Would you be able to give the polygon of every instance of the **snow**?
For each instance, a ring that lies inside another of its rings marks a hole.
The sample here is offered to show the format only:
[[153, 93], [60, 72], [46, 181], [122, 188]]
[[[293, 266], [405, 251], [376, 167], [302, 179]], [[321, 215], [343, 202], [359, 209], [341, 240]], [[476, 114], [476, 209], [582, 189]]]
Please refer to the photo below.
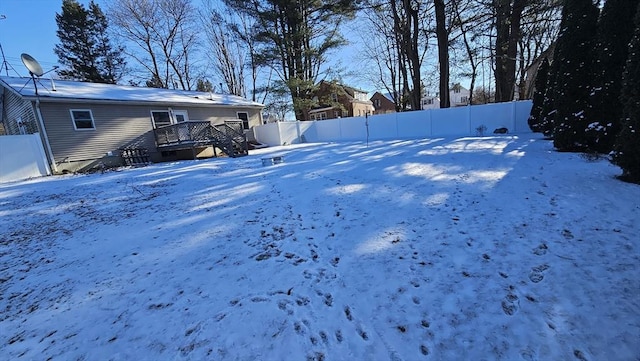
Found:
[[[71, 81], [63, 80], [54, 80], [55, 90], [50, 79], [39, 78], [37, 82], [38, 92], [41, 100], [54, 99], [80, 99], [90, 101], [123, 101], [143, 103], [181, 104], [215, 106], [264, 107], [263, 105], [235, 95], [153, 88]], [[0, 76], [0, 85], [5, 84], [15, 92], [25, 97], [35, 97], [35, 88], [31, 78], [24, 78]]]
[[[590, 162], [577, 154], [553, 152], [552, 144], [536, 135], [388, 141], [312, 144], [260, 149], [243, 158], [176, 162], [98, 174], [49, 177], [0, 186], [0, 359], [20, 360], [176, 360], [604, 360], [632, 360], [640, 356], [640, 244], [640, 187], [615, 180], [620, 171], [605, 160]], [[261, 157], [284, 156], [284, 163], [262, 167]]]

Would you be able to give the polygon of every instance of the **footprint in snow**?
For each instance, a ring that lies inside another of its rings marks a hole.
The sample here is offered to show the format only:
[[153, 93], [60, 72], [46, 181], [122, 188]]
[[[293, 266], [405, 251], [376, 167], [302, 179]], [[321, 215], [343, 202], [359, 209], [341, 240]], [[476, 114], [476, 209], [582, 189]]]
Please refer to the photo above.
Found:
[[543, 264], [538, 266], [532, 268], [532, 269], [529, 275], [529, 278], [533, 283], [537, 283], [541, 282], [544, 278], [544, 276], [543, 272], [547, 270], [549, 267], [547, 264]]
[[537, 247], [533, 249], [533, 253], [536, 255], [540, 256], [546, 254], [548, 249], [548, 248], [546, 244], [542, 243]]
[[344, 310], [345, 316], [348, 319], [346, 320], [352, 321], [353, 319], [353, 317], [350, 309], [349, 306], [345, 306]]
[[510, 315], [510, 316], [516, 313], [516, 312], [519, 308], [519, 299], [517, 295], [510, 293], [502, 300], [501, 305], [503, 310], [505, 314]]

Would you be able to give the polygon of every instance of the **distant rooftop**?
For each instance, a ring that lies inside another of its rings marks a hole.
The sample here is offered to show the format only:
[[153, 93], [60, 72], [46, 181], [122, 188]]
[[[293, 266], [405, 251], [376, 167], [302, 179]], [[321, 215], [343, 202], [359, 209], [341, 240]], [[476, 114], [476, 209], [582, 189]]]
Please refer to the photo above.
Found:
[[[176, 104], [185, 104], [213, 106], [258, 107], [263, 107], [263, 104], [251, 101], [245, 98], [233, 95], [202, 92], [128, 86], [97, 83], [80, 82], [64, 80], [53, 80], [53, 85], [50, 79], [41, 78], [36, 80], [38, 92], [41, 100], [62, 101], [60, 100], [79, 101], [122, 102]], [[35, 89], [31, 78], [13, 77], [0, 76], [0, 84], [25, 98], [35, 98]]]

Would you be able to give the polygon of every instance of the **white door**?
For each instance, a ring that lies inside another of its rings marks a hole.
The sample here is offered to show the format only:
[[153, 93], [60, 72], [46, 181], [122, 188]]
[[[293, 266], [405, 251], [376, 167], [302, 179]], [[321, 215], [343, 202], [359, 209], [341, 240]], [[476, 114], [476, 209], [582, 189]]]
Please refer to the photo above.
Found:
[[188, 114], [186, 110], [174, 110], [173, 112], [174, 118], [176, 123], [186, 122], [190, 120], [189, 119]]

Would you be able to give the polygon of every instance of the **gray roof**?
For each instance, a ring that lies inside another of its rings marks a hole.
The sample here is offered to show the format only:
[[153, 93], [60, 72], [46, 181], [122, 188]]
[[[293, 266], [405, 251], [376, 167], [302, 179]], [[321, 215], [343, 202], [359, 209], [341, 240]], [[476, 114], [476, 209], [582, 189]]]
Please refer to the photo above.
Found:
[[[104, 102], [121, 102], [167, 104], [178, 104], [208, 106], [245, 107], [264, 107], [264, 105], [238, 96], [225, 94], [218, 94], [202, 92], [139, 87], [97, 83], [80, 82], [64, 80], [53, 80], [41, 78], [36, 80], [38, 94], [41, 101]], [[29, 99], [35, 99], [35, 89], [31, 78], [0, 76], [0, 84], [23, 97]]]

